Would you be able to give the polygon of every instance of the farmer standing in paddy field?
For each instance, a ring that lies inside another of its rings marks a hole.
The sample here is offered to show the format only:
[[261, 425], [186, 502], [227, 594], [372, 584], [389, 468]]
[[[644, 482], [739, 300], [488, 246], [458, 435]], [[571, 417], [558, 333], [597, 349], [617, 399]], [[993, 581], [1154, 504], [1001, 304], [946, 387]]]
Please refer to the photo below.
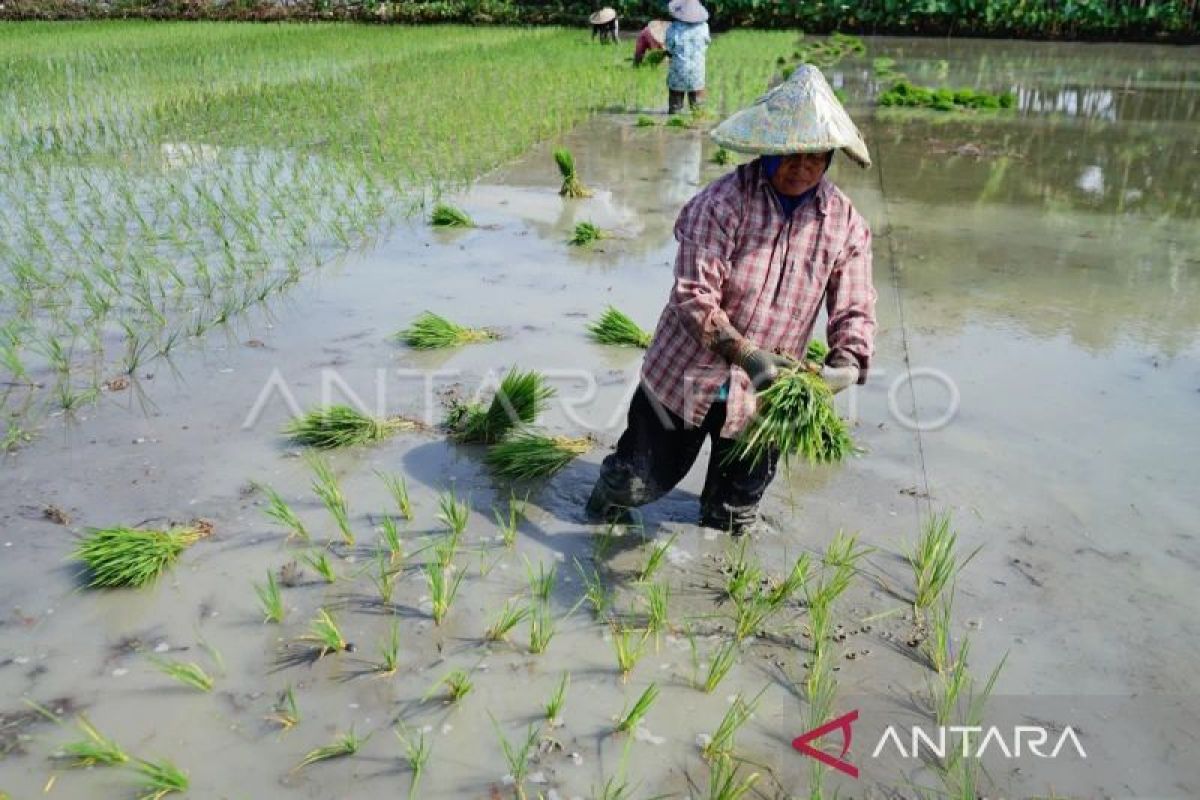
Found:
[[759, 503], [776, 472], [777, 452], [755, 463], [745, 460], [723, 461], [755, 411], [755, 395], [804, 353], [823, 300], [828, 313], [826, 337], [830, 349], [820, 373], [834, 392], [865, 381], [876, 329], [870, 229], [845, 195], [824, 176], [837, 148], [864, 167], [871, 163], [864, 141], [818, 69], [803, 65], [791, 78], [718, 126], [711, 135], [724, 148], [762, 156], [707, 186], [683, 208], [674, 227], [679, 246], [672, 290], [643, 363], [640, 384], [631, 402], [626, 428], [613, 453], [606, 457], [586, 509], [590, 519], [610, 521], [669, 492], [690, 470], [706, 437], [714, 440], [701, 497], [700, 524], [740, 535], [755, 525]]
[[669, 92], [668, 112], [672, 114], [679, 113], [682, 109], [685, 97], [693, 109], [703, 104], [705, 96], [706, 76], [706, 51], [711, 39], [707, 22], [710, 14], [698, 0], [670, 0], [668, 10], [674, 21], [668, 26], [665, 37], [665, 48], [670, 57], [667, 80]]

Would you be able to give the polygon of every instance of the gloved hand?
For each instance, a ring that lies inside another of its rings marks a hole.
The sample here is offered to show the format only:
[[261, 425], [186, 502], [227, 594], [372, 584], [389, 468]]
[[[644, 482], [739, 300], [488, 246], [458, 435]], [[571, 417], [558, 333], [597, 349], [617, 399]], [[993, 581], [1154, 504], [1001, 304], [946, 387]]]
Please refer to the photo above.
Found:
[[859, 368], [855, 363], [843, 366], [835, 366], [827, 364], [820, 369], [820, 375], [835, 395], [858, 381], [859, 375]]
[[754, 348], [746, 351], [739, 360], [739, 364], [748, 374], [752, 384], [756, 391], [762, 391], [771, 385], [778, 377], [781, 370], [797, 367], [797, 362], [789, 357], [758, 348]]

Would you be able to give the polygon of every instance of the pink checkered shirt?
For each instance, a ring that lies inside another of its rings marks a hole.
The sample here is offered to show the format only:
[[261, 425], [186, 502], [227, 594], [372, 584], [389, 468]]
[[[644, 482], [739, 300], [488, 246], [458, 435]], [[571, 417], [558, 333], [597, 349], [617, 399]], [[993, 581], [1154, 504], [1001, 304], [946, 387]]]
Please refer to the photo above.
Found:
[[735, 438], [755, 412], [755, 397], [747, 374], [708, 348], [717, 330], [729, 323], [759, 348], [802, 358], [823, 299], [829, 316], [826, 337], [832, 363], [858, 363], [863, 383], [873, 350], [876, 293], [872, 281], [871, 233], [868, 226], [843, 193], [823, 178], [813, 199], [786, 217], [762, 171], [761, 158], [740, 167], [705, 188], [683, 208], [674, 228], [679, 243], [674, 286], [642, 366], [642, 385], [669, 410], [696, 425], [700, 424], [727, 379], [730, 385], [722, 437]]

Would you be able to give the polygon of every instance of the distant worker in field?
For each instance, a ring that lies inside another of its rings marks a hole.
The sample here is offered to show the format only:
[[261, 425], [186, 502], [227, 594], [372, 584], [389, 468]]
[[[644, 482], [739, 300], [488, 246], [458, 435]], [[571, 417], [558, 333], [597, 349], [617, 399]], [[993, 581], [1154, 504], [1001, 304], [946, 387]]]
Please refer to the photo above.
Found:
[[685, 97], [693, 109], [703, 104], [705, 97], [706, 75], [706, 52], [711, 40], [708, 24], [709, 12], [698, 0], [671, 0], [667, 8], [674, 20], [668, 27], [665, 38], [665, 49], [670, 56], [670, 64], [667, 80], [669, 92], [668, 112], [672, 114], [679, 113], [682, 109]]
[[652, 20], [642, 29], [636, 40], [633, 60], [634, 66], [640, 66], [649, 52], [664, 51], [666, 35], [669, 24], [666, 20]]
[[780, 369], [802, 358], [822, 304], [828, 313], [826, 336], [829, 352], [819, 373], [835, 392], [866, 379], [876, 328], [870, 229], [849, 200], [825, 175], [836, 149], [864, 167], [871, 163], [864, 141], [818, 69], [803, 65], [785, 82], [719, 125], [711, 135], [724, 148], [760, 156], [707, 186], [684, 206], [674, 228], [679, 246], [672, 289], [647, 353], [616, 451], [606, 457], [587, 506], [589, 519], [611, 521], [668, 493], [689, 472], [706, 438], [713, 443], [700, 503], [700, 524], [741, 535], [756, 525], [758, 505], [776, 472], [777, 452], [755, 463], [727, 459], [736, 438], [755, 413], [756, 393], [773, 383]]
[[589, 21], [591, 25], [592, 39], [599, 37], [601, 43], [617, 43], [619, 36], [619, 24], [616, 11], [610, 7], [604, 7], [590, 15]]

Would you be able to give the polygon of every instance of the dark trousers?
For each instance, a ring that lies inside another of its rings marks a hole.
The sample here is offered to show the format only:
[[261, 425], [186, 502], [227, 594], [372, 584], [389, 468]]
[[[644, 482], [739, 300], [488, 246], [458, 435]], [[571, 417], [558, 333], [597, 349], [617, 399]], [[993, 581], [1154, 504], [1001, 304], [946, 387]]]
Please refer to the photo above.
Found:
[[646, 504], [668, 493], [691, 469], [706, 438], [712, 438], [712, 449], [701, 499], [700, 524], [739, 534], [756, 520], [759, 503], [775, 474], [778, 454], [772, 453], [755, 464], [742, 460], [724, 463], [735, 441], [719, 437], [726, 415], [726, 403], [714, 402], [700, 425], [693, 426], [655, 402], [640, 385], [631, 402], [626, 429], [620, 438], [615, 451], [604, 459], [599, 478], [588, 503], [588, 514], [595, 519], [612, 521], [626, 510]]
[[695, 109], [704, 103], [706, 95], [706, 90], [701, 90], [685, 92], [683, 91], [669, 90], [668, 112], [671, 114], [676, 114], [682, 111], [685, 97], [686, 96], [690, 108]]

